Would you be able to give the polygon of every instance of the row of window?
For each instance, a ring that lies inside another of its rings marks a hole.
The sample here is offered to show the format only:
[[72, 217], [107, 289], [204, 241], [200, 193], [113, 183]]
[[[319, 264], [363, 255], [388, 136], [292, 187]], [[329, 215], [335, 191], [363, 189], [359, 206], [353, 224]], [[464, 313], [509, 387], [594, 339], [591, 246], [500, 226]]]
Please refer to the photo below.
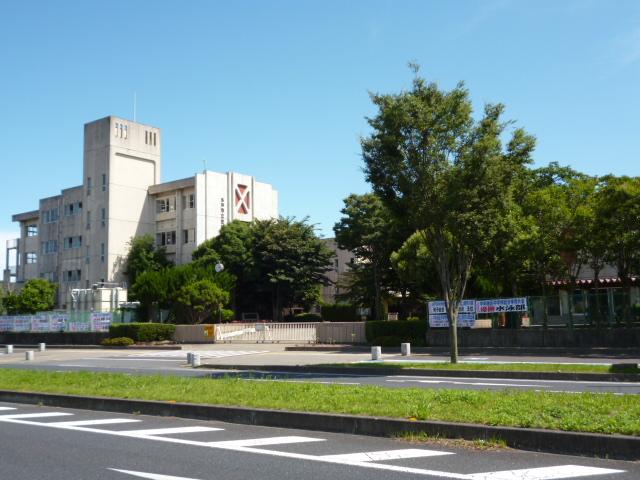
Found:
[[[156, 234], [156, 245], [161, 246], [171, 245], [175, 245], [177, 237], [176, 231], [169, 231], [167, 232], [160, 232]], [[182, 232], [182, 244], [195, 243], [195, 229], [183, 229]]]
[[[101, 208], [100, 223], [102, 227], [106, 227], [106, 208]], [[87, 210], [86, 221], [86, 228], [88, 231], [91, 227], [91, 212]]]
[[[104, 263], [105, 259], [105, 251], [106, 251], [104, 243], [101, 243], [101, 248], [100, 259], [101, 263]], [[90, 257], [91, 259], [89, 248], [89, 246], [86, 246], [86, 250], [85, 263], [88, 264], [90, 263]]]
[[26, 226], [26, 235], [29, 237], [33, 237], [38, 235], [38, 225], [36, 224], [30, 224]]
[[70, 282], [77, 282], [81, 280], [81, 271], [82, 270], [79, 269], [75, 270], [68, 270], [64, 272], [63, 273], [63, 281]]
[[[166, 212], [175, 211], [176, 207], [176, 197], [167, 197], [160, 199], [156, 200], [156, 213], [162, 213]], [[182, 209], [190, 209], [195, 208], [195, 194], [191, 194], [187, 195], [182, 195]]]
[[156, 143], [157, 137], [155, 132], [153, 132], [145, 130], [145, 144], [156, 146]]

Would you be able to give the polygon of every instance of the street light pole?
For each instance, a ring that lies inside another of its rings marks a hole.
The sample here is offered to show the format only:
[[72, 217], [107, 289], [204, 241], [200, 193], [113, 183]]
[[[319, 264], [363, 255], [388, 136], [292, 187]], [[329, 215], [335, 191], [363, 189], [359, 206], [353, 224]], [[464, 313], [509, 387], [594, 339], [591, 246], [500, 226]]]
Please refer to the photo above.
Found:
[[[224, 266], [222, 262], [218, 261], [214, 268], [215, 268], [216, 273], [220, 273], [224, 270]], [[222, 322], [222, 304], [219, 304], [219, 319], [218, 323], [221, 324]]]

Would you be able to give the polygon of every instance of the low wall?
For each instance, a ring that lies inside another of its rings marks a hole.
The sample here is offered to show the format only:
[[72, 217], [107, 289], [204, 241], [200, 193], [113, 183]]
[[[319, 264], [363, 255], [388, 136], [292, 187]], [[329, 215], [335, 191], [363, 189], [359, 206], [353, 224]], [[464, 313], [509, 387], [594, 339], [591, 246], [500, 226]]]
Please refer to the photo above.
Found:
[[317, 343], [360, 344], [366, 343], [365, 322], [325, 322], [317, 324]]
[[[554, 347], [561, 348], [586, 347], [633, 348], [640, 347], [640, 329], [629, 330], [625, 328], [607, 329], [600, 330], [592, 329], [577, 329], [571, 330], [565, 328], [548, 330], [536, 329], [492, 329], [458, 330], [458, 343], [461, 348], [498, 347]], [[426, 340], [428, 346], [437, 347], [449, 346], [449, 332], [445, 329], [432, 329], [427, 332]]]
[[34, 332], [2, 332], [0, 335], [0, 344], [28, 345], [32, 345], [40, 343], [46, 343], [52, 345], [98, 345], [103, 340], [109, 337], [109, 332], [46, 332], [42, 333]]
[[207, 324], [201, 324], [199, 325], [176, 325], [176, 330], [174, 336], [174, 340], [179, 343], [215, 343], [215, 325]]

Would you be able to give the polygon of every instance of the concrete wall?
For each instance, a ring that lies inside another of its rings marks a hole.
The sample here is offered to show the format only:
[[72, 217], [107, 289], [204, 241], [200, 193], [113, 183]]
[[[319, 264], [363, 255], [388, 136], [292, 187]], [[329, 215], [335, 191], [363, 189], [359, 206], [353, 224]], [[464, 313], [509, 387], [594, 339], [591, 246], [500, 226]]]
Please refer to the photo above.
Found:
[[324, 322], [317, 324], [317, 333], [318, 343], [354, 344], [362, 344], [366, 343], [365, 322]]
[[[624, 328], [603, 330], [581, 329], [570, 330], [564, 329], [550, 329], [546, 331], [539, 329], [495, 329], [459, 330], [458, 334], [459, 346], [463, 348], [494, 347], [527, 347], [536, 348], [543, 347], [576, 348], [604, 347], [615, 348], [638, 348], [640, 344], [640, 329], [628, 330]], [[449, 345], [449, 332], [445, 329], [432, 329], [427, 332], [427, 346], [438, 347], [444, 347]]]

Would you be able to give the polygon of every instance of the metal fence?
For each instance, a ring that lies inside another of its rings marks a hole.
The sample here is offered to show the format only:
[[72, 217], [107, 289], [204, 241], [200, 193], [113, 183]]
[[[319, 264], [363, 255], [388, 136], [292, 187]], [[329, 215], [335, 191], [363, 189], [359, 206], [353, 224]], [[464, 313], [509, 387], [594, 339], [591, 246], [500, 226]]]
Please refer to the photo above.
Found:
[[215, 325], [215, 342], [222, 343], [242, 342], [249, 343], [274, 343], [285, 342], [308, 343], [317, 343], [316, 327], [314, 323], [304, 323], [241, 323], [223, 324]]

